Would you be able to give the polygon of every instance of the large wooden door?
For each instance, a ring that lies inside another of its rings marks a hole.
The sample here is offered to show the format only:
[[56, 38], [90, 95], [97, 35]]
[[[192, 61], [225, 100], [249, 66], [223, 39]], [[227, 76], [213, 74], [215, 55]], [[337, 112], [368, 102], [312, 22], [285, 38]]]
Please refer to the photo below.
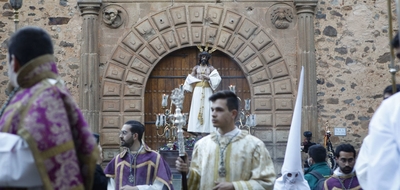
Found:
[[[165, 112], [164, 111], [161, 106], [161, 99], [163, 94], [167, 94], [170, 95], [172, 90], [184, 83], [186, 77], [192, 70], [198, 61], [197, 54], [198, 56], [199, 50], [195, 47], [189, 47], [173, 52], [163, 58], [157, 65], [152, 72], [147, 82], [145, 93], [145, 124], [146, 128], [145, 135], [146, 142], [151, 148], [156, 150], [165, 145], [166, 143], [165, 138], [157, 135], [157, 131], [155, 126], [156, 114]], [[215, 67], [222, 77], [222, 81], [216, 91], [223, 90], [228, 90], [228, 85], [235, 85], [237, 94], [242, 100], [250, 98], [249, 84], [242, 71], [235, 61], [225, 54], [218, 51], [214, 51], [210, 60], [211, 65]], [[191, 100], [192, 100], [192, 93], [186, 93], [182, 113], [189, 113]], [[175, 113], [174, 108], [171, 113]], [[243, 102], [241, 106], [242, 108], [244, 103]], [[169, 103], [171, 102], [169, 98]]]

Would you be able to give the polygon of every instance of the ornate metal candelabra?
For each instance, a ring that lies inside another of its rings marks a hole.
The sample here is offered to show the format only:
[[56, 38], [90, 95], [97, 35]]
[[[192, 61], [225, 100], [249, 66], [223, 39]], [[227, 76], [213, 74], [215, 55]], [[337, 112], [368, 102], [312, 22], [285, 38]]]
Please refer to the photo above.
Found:
[[[239, 114], [239, 126], [237, 126], [241, 129], [246, 129], [248, 130], [250, 134], [254, 134], [255, 130], [255, 126], [257, 125], [256, 119], [256, 115], [251, 113], [251, 99], [245, 99], [245, 105], [243, 110], [242, 108]], [[235, 93], [235, 87], [234, 85], [230, 85], [229, 88], [229, 90]], [[238, 97], [240, 101], [242, 100]]]
[[[162, 109], [164, 109], [164, 113], [160, 114], [157, 114], [156, 124], [157, 132], [157, 136], [164, 136], [166, 139], [168, 148], [173, 149], [173, 145], [176, 139], [178, 142], [179, 150], [182, 148], [179, 146], [183, 146], [184, 151], [183, 127], [187, 124], [188, 113], [181, 113], [182, 106], [184, 101], [184, 96], [183, 85], [180, 85], [180, 87], [173, 90], [170, 97], [171, 101], [170, 107], [167, 109], [169, 95], [163, 94], [162, 99]], [[172, 108], [172, 104], [174, 104], [176, 108], [175, 110], [175, 114], [171, 113]]]

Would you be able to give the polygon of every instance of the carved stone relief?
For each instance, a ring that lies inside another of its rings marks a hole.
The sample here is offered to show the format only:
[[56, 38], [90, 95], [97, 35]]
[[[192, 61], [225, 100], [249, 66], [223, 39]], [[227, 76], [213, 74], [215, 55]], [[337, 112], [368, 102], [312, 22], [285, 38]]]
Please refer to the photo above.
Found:
[[104, 7], [104, 8], [102, 12], [103, 23], [108, 27], [110, 28], [114, 28], [114, 29], [119, 27], [126, 21], [127, 17], [126, 11], [120, 6], [118, 5], [111, 5]]
[[269, 9], [269, 15], [266, 16], [268, 17], [271, 22], [271, 23], [275, 28], [280, 29], [285, 29], [289, 28], [294, 21], [294, 18], [293, 9], [291, 6], [284, 4], [276, 4]]

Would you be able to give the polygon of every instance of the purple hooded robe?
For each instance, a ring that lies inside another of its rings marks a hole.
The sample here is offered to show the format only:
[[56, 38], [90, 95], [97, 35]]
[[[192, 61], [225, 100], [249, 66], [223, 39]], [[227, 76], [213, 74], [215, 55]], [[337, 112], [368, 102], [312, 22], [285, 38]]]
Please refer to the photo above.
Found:
[[[144, 145], [144, 150], [140, 152], [137, 156], [136, 161], [136, 165], [130, 163], [133, 159], [133, 155], [126, 149], [119, 154], [110, 161], [104, 171], [107, 177], [111, 177], [115, 179], [115, 189], [118, 190], [122, 187], [126, 185], [132, 186], [141, 185], [152, 185], [156, 179], [164, 185], [164, 189], [173, 190], [171, 175], [170, 169], [166, 161], [162, 158], [160, 154], [150, 149], [148, 146]], [[134, 184], [130, 183], [128, 179], [131, 172], [135, 179]], [[132, 170], [129, 168], [132, 167]]]
[[57, 69], [53, 55], [43, 55], [32, 60], [19, 69], [18, 74], [17, 81], [20, 88], [10, 100], [8, 105], [4, 109], [0, 119], [0, 131], [19, 135], [28, 143], [34, 158], [43, 183], [43, 189], [47, 190], [72, 189], [82, 190], [87, 189], [91, 189], [98, 152], [95, 140], [92, 135], [91, 131], [84, 118], [71, 96], [67, 91], [58, 75]]

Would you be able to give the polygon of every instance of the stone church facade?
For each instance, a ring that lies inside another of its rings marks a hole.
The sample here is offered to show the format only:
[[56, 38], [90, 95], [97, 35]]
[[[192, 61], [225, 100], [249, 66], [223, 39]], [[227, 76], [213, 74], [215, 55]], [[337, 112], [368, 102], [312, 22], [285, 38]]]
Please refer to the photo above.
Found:
[[[303, 131], [309, 130], [314, 133], [314, 141], [321, 142], [326, 129], [333, 132], [335, 128], [345, 129], [347, 136], [331, 136], [334, 145], [344, 142], [351, 143], [358, 148], [368, 132], [368, 124], [374, 112], [382, 100], [382, 90], [391, 83], [387, 65], [390, 60], [386, 1], [302, 0], [283, 1], [279, 0], [237, 0], [197, 1], [173, 0], [127, 1], [89, 0], [43, 2], [24, 1], [20, 11], [18, 27], [33, 25], [42, 27], [49, 32], [53, 40], [58, 68], [67, 86], [81, 108], [93, 131], [101, 134], [105, 159], [110, 160], [119, 150], [118, 128], [127, 120], [134, 119], [146, 123], [146, 140], [156, 149], [166, 141], [158, 135], [154, 126], [155, 114], [163, 112], [157, 97], [171, 92], [194, 65], [196, 54], [192, 49], [198, 45], [218, 48], [215, 58], [224, 63], [217, 67], [226, 82], [218, 89], [227, 89], [229, 85], [238, 83], [238, 94], [252, 99], [251, 106], [253, 113], [257, 114], [256, 136], [264, 141], [273, 158], [278, 174], [282, 163], [294, 105], [301, 66], [305, 68], [305, 81], [303, 105]], [[0, 1], [3, 9], [0, 21], [0, 36], [1, 42], [0, 57], [3, 74], [0, 78], [0, 100], [6, 100], [4, 92], [7, 81], [7, 53], [6, 42], [15, 29], [12, 9], [7, 1]], [[172, 84], [164, 82], [171, 79], [176, 81]], [[156, 80], [164, 75], [169, 79]]]

